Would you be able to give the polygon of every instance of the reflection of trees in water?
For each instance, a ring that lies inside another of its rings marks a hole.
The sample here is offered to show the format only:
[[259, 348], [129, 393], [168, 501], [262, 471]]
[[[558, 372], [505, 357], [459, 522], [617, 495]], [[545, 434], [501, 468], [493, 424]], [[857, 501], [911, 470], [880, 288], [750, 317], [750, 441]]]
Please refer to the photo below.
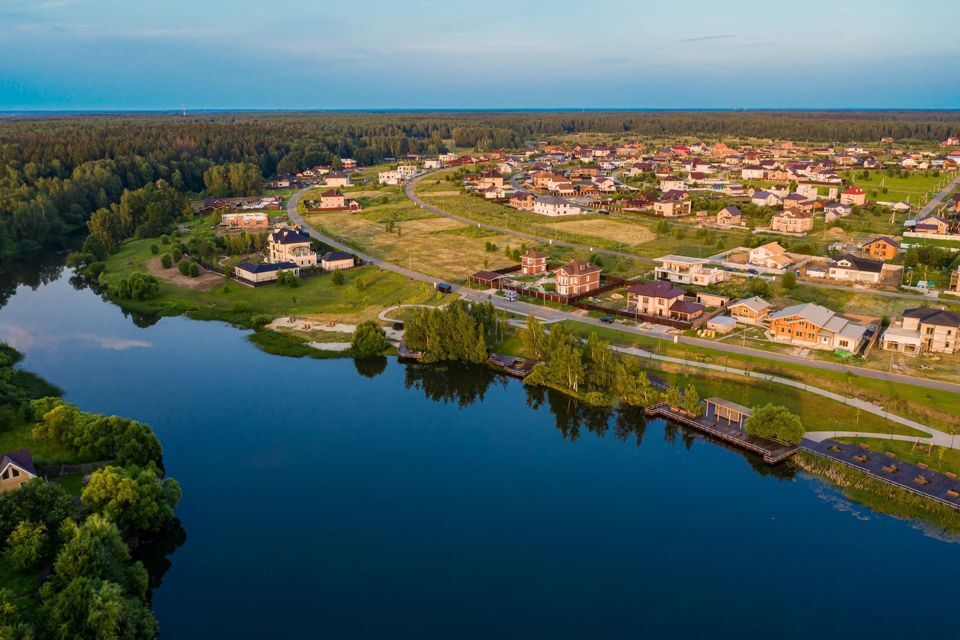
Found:
[[172, 565], [170, 557], [186, 540], [186, 532], [182, 527], [179, 519], [173, 519], [160, 534], [142, 541], [132, 554], [134, 560], [139, 560], [144, 564], [149, 576], [149, 592], [159, 588], [166, 573]]
[[4, 306], [20, 285], [25, 285], [35, 290], [40, 286], [56, 281], [60, 277], [64, 267], [64, 255], [57, 253], [47, 253], [30, 260], [4, 265], [0, 275], [0, 309]]
[[354, 358], [354, 364], [357, 371], [361, 376], [371, 379], [383, 373], [387, 366], [388, 362], [386, 357], [380, 356], [378, 357]]
[[413, 388], [423, 391], [427, 398], [439, 402], [455, 402], [461, 408], [483, 400], [487, 390], [494, 382], [506, 388], [508, 378], [486, 367], [453, 363], [440, 365], [430, 365], [410, 364], [405, 367], [405, 388]]

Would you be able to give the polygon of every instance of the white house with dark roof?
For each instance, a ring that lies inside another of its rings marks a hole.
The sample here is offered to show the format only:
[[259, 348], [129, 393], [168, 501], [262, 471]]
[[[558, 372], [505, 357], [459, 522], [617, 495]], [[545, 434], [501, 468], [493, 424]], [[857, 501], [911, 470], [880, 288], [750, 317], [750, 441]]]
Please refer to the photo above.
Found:
[[706, 287], [725, 280], [726, 272], [716, 267], [708, 267], [710, 260], [676, 255], [667, 255], [654, 260], [657, 265], [655, 269], [655, 279], [664, 280], [680, 284], [689, 284]]
[[318, 262], [317, 255], [312, 249], [310, 236], [299, 229], [288, 227], [284, 227], [271, 234], [268, 243], [268, 250], [270, 261], [274, 263], [287, 262], [296, 264], [299, 268], [309, 268], [316, 267]]
[[536, 198], [533, 205], [533, 212], [542, 215], [553, 217], [576, 215], [582, 214], [582, 209], [578, 206], [558, 197], [548, 196], [541, 196]]

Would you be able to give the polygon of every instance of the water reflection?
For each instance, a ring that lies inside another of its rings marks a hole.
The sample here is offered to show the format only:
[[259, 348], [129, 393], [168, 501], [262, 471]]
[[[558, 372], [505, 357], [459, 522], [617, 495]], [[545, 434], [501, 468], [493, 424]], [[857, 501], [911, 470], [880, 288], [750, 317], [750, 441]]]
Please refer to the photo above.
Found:
[[381, 374], [385, 371], [388, 363], [387, 357], [382, 357], [359, 358], [354, 359], [354, 363], [356, 370], [361, 376], [372, 379]]
[[462, 408], [483, 400], [489, 387], [495, 383], [505, 388], [509, 379], [486, 367], [473, 366], [453, 363], [432, 365], [412, 364], [406, 365], [404, 385], [406, 389], [420, 389], [426, 397], [436, 402], [455, 403]]
[[147, 539], [142, 540], [132, 553], [133, 559], [142, 562], [147, 570], [149, 579], [148, 588], [151, 593], [160, 587], [164, 577], [172, 565], [171, 557], [186, 541], [186, 532], [183, 528], [179, 519], [174, 519], [158, 534]]

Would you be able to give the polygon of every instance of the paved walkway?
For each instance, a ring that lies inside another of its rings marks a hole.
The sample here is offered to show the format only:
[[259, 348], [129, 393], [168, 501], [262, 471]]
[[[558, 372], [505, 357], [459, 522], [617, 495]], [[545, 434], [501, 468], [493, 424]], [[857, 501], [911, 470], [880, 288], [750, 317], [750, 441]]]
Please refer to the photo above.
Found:
[[[857, 398], [850, 398], [834, 392], [783, 377], [721, 365], [700, 362], [656, 354], [645, 350], [631, 347], [614, 347], [615, 351], [644, 358], [706, 370], [720, 371], [776, 383], [801, 389], [807, 392], [833, 400], [927, 434], [926, 436], [897, 436], [893, 438], [911, 441], [932, 442], [937, 445], [952, 448], [960, 448], [960, 441], [954, 436], [920, 423], [886, 411], [881, 407]], [[891, 438], [888, 434], [836, 431], [807, 433], [806, 437], [817, 441], [829, 438], [854, 436]]]
[[929, 213], [934, 212], [944, 199], [950, 195], [954, 189], [960, 186], [960, 173], [950, 182], [949, 182], [945, 188], [938, 193], [922, 208], [921, 208], [916, 217], [919, 218]]

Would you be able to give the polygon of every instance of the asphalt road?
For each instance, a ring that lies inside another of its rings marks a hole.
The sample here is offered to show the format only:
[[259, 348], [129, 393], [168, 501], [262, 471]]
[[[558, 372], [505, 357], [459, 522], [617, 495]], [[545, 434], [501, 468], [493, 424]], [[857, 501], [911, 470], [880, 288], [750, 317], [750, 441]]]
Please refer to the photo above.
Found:
[[916, 217], [918, 218], [923, 216], [936, 210], [944, 199], [950, 195], [957, 186], [960, 186], [960, 173], [958, 176], [928, 202], [918, 213]]
[[[677, 335], [678, 342], [718, 351], [753, 357], [759, 360], [775, 361], [802, 365], [817, 369], [840, 372], [850, 371], [854, 375], [956, 393], [960, 393], [960, 384], [905, 375], [836, 363], [826, 362], [730, 344]], [[666, 341], [673, 341], [675, 336], [659, 331], [652, 331], [641, 327], [617, 323], [612, 325], [603, 323], [599, 319], [580, 314], [518, 301], [511, 302], [487, 292], [451, 284], [453, 292], [468, 300], [481, 302], [488, 301], [493, 302], [497, 308], [522, 315], [533, 315], [547, 322], [569, 320], [600, 327], [612, 328], [625, 333], [647, 336]], [[440, 281], [436, 278], [383, 260], [348, 245], [334, 238], [321, 234], [304, 220], [296, 210], [296, 204], [309, 187], [294, 194], [288, 202], [287, 211], [291, 221], [301, 225], [309, 235], [335, 248], [352, 253], [366, 262], [415, 280], [433, 284]], [[454, 219], [477, 224], [462, 217], [428, 206], [430, 210]], [[415, 195], [410, 199], [418, 200]]]

